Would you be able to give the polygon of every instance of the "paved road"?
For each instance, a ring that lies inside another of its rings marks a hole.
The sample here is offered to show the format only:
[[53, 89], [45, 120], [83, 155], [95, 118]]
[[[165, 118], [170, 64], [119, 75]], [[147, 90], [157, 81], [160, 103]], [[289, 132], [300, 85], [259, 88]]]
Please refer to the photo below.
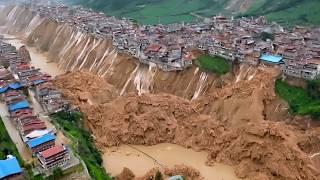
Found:
[[8, 110], [6, 104], [2, 103], [0, 103], [0, 116], [1, 116], [7, 130], [9, 135], [14, 143], [15, 143], [18, 150], [21, 156], [25, 161], [29, 161], [32, 160], [32, 156], [31, 153], [22, 140], [18, 131], [15, 127], [14, 123], [10, 120], [8, 116], [9, 116]]

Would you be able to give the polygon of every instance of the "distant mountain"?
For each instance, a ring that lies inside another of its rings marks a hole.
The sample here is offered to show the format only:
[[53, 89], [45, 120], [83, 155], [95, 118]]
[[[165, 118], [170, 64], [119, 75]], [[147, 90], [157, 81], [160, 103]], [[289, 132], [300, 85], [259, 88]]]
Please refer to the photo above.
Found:
[[143, 24], [153, 24], [162, 23], [164, 24], [183, 21], [188, 22], [193, 21], [202, 16], [206, 17], [219, 14], [223, 14], [237, 16], [258, 16], [262, 15], [267, 16], [269, 20], [279, 22], [286, 25], [299, 24], [320, 24], [320, 0], [71, 0], [78, 4], [91, 8], [95, 10], [102, 11], [109, 15], [113, 15], [121, 17], [126, 17], [134, 19]]

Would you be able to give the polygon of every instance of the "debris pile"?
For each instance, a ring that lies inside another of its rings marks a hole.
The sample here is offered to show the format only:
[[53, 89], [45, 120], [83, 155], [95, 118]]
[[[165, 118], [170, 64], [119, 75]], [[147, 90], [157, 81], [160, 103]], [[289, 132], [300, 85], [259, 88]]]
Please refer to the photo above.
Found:
[[[295, 126], [289, 125], [282, 122], [269, 121], [267, 112], [271, 113], [275, 111], [275, 104], [270, 102], [276, 99], [273, 89], [274, 81], [278, 74], [279, 70], [258, 68], [252, 77], [241, 77], [239, 82], [234, 82], [229, 79], [222, 80], [222, 86], [211, 91], [204, 97], [191, 101], [175, 96], [167, 94], [143, 94], [139, 96], [133, 93], [122, 96], [116, 96], [101, 103], [92, 104], [79, 101], [79, 94], [75, 100], [71, 98], [75, 103], [79, 103], [81, 109], [86, 116], [88, 126], [96, 139], [97, 146], [101, 149], [122, 144], [151, 145], [162, 143], [172, 143], [197, 150], [202, 150], [209, 153], [207, 164], [212, 166], [215, 161], [235, 166], [237, 176], [241, 178], [280, 179], [307, 179], [314, 180], [320, 177], [314, 161], [310, 157], [310, 152], [304, 148], [310, 141], [307, 137], [308, 132]], [[74, 79], [78, 79], [79, 83], [70, 82], [69, 87], [62, 85], [58, 86], [63, 90], [80, 94], [88, 91], [91, 95], [98, 91], [89, 88], [89, 84], [93, 83], [92, 87], [99, 87], [96, 83], [83, 78], [83, 71], [70, 75]], [[106, 84], [98, 89], [104, 89], [105, 94], [109, 94], [109, 86]], [[87, 75], [90, 79], [98, 77]], [[244, 74], [240, 70], [236, 75]], [[272, 110], [266, 111], [267, 106]], [[106, 83], [101, 81], [98, 85]], [[279, 121], [284, 119], [271, 119]], [[60, 83], [58, 78], [56, 84]], [[69, 91], [74, 88], [77, 90]]]

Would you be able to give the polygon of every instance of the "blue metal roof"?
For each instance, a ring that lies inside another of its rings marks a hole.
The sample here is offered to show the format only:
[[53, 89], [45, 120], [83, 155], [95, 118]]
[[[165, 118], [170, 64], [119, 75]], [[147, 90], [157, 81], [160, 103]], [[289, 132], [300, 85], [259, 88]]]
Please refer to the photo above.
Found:
[[36, 85], [46, 82], [45, 80], [37, 80], [33, 81], [33, 84]]
[[16, 82], [14, 83], [10, 83], [9, 86], [11, 89], [18, 89], [22, 87], [23, 87], [20, 82]]
[[38, 146], [42, 144], [56, 139], [56, 136], [51, 134], [46, 134], [46, 135], [33, 139], [29, 140], [27, 143], [27, 145], [30, 147], [28, 148], [33, 148]]
[[0, 88], [0, 94], [5, 92], [10, 88], [7, 86]]
[[12, 158], [11, 158], [4, 160], [0, 160], [0, 179], [2, 179], [11, 175], [22, 173], [22, 170], [16, 158], [14, 157]]
[[21, 109], [29, 108], [30, 106], [27, 100], [26, 100], [19, 102], [15, 104], [9, 106], [9, 111], [15, 111]]
[[261, 60], [273, 63], [280, 63], [283, 59], [283, 57], [281, 56], [275, 55], [263, 54], [260, 58]]

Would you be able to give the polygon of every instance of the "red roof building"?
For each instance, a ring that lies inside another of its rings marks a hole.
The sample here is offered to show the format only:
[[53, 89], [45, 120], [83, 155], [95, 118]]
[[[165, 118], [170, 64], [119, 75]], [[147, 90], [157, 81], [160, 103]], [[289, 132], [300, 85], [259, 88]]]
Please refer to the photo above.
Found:
[[16, 118], [25, 114], [30, 114], [31, 113], [32, 114], [33, 113], [32, 109], [28, 108], [30, 109], [22, 109], [12, 112], [11, 115], [12, 118]]
[[21, 127], [21, 133], [24, 135], [28, 134], [35, 130], [43, 130], [47, 129], [47, 128], [44, 122], [40, 120], [34, 120], [30, 122], [29, 122]]
[[68, 150], [65, 146], [55, 146], [53, 147], [48, 149], [37, 154], [38, 159], [42, 168], [47, 169], [45, 170], [52, 169], [58, 167], [60, 167], [68, 163], [70, 159], [70, 156]]

